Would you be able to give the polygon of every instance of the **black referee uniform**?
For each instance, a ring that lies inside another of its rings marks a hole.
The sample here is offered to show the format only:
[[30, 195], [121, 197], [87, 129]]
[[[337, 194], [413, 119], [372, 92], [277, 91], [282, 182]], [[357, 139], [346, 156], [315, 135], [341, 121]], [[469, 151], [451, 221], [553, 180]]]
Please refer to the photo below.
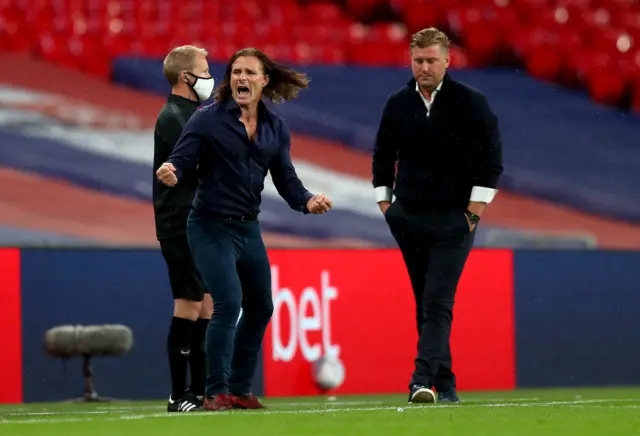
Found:
[[[184, 127], [197, 108], [199, 103], [171, 93], [159, 114], [154, 132], [154, 144], [153, 203], [157, 238], [168, 269], [170, 284], [174, 300], [203, 301], [205, 287], [193, 260], [186, 232], [187, 221], [197, 186], [197, 178], [195, 171], [185, 174], [178, 186], [170, 188], [158, 181], [154, 171], [167, 160], [182, 133]], [[173, 317], [168, 340], [168, 350], [172, 381], [172, 399], [177, 400], [169, 405], [177, 405], [182, 393], [187, 389], [186, 382], [187, 367], [190, 362], [191, 369], [191, 393], [199, 396], [203, 395], [206, 373], [204, 352], [201, 347], [209, 320], [200, 319], [196, 322], [186, 319]]]
[[502, 171], [501, 144], [497, 120], [486, 99], [480, 92], [451, 78], [447, 72], [435, 93], [431, 104], [424, 102], [414, 79], [389, 97], [385, 104], [376, 139], [372, 163], [373, 183], [377, 201], [390, 201], [394, 193], [396, 198], [385, 213], [385, 219], [402, 253], [412, 286], [416, 305], [416, 320], [419, 337], [415, 369], [409, 385], [409, 390], [436, 388], [440, 400], [458, 401], [449, 343], [456, 288], [472, 245], [477, 227], [471, 231], [470, 222], [478, 218], [466, 212], [470, 202], [489, 203], [497, 191], [496, 187]]
[[[191, 208], [197, 186], [197, 174], [185, 174], [179, 185], [172, 188], [167, 187], [158, 180], [154, 172], [153, 193], [153, 199], [156, 230], [156, 235], [161, 247], [162, 252], [167, 264], [174, 299], [183, 299], [193, 301], [202, 301], [204, 293], [204, 288], [198, 272], [193, 263], [186, 233], [187, 218]], [[154, 135], [154, 171], [164, 163], [168, 158], [178, 140], [187, 121], [197, 109], [198, 102], [171, 94], [166, 103], [159, 114]]]

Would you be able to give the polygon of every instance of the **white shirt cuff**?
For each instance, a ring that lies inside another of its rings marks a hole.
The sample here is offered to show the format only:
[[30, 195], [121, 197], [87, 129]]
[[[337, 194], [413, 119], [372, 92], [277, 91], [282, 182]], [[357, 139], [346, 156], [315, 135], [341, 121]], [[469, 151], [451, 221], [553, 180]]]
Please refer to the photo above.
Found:
[[383, 201], [387, 201], [391, 202], [393, 195], [392, 189], [388, 187], [384, 186], [381, 186], [374, 188], [374, 194], [376, 203], [382, 202]]
[[490, 188], [478, 186], [474, 186], [472, 189], [470, 199], [471, 202], [478, 202], [487, 204], [491, 203], [498, 191], [497, 189]]

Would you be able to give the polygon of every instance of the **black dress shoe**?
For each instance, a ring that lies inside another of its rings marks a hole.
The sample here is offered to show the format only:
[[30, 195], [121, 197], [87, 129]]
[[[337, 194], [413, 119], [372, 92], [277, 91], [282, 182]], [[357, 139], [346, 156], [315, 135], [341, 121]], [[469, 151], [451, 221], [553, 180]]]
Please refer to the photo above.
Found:
[[451, 388], [445, 391], [439, 392], [438, 393], [438, 402], [453, 403], [459, 403], [460, 401], [455, 388]]

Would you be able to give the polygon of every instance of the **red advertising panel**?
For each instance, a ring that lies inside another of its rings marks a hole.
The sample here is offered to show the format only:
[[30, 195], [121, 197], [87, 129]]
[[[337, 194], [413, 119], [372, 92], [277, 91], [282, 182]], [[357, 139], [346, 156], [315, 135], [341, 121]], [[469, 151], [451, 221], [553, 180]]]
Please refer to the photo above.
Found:
[[0, 360], [3, 366], [0, 372], [0, 403], [22, 403], [22, 353], [21, 320], [20, 259], [20, 249], [0, 249]]
[[[346, 379], [335, 394], [384, 393], [405, 393], [412, 372], [417, 344], [414, 302], [409, 280], [399, 250], [270, 250], [275, 311], [264, 341], [264, 359], [265, 395], [270, 396], [294, 396], [320, 393], [312, 382], [310, 362], [325, 354], [338, 355], [346, 369]], [[459, 390], [490, 390], [511, 389], [515, 388], [515, 367], [512, 252], [507, 250], [478, 250], [471, 254], [457, 292], [452, 339], [452, 352]]]

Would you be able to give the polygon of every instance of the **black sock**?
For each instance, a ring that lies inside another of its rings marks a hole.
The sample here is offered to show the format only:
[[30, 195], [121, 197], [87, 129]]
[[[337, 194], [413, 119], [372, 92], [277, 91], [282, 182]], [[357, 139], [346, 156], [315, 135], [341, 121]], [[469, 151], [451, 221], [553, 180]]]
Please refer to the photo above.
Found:
[[199, 318], [196, 323], [192, 339], [190, 360], [191, 382], [191, 390], [195, 395], [200, 396], [204, 394], [206, 378], [206, 366], [205, 343], [205, 336], [210, 319]]
[[172, 397], [174, 400], [182, 397], [187, 387], [187, 374], [188, 364], [191, 352], [190, 350], [192, 338], [196, 323], [188, 319], [173, 317], [170, 327], [167, 344], [172, 385]]

